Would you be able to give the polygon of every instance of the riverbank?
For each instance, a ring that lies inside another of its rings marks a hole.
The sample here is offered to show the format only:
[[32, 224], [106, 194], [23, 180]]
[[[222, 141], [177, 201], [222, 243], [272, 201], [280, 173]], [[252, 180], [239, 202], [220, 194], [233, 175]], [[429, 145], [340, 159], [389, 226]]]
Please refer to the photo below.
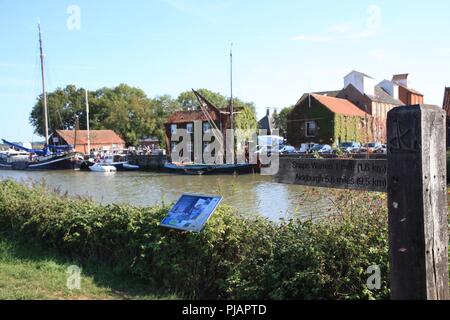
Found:
[[[86, 199], [75, 199], [45, 190], [41, 185], [31, 188], [9, 181], [1, 181], [0, 186], [0, 228], [28, 242], [36, 242], [71, 260], [79, 261], [82, 267], [90, 263], [112, 266], [163, 292], [177, 292], [177, 296], [200, 299], [386, 299], [389, 295], [388, 274], [387, 229], [384, 195], [355, 192], [339, 193], [335, 204], [339, 214], [315, 222], [295, 220], [276, 224], [259, 217], [249, 218], [226, 206], [220, 206], [201, 234], [193, 234], [162, 228], [158, 225], [169, 209], [161, 206], [149, 208], [115, 205], [103, 206]], [[380, 289], [370, 290], [367, 286], [367, 268], [378, 264], [382, 276]]]
[[16, 239], [5, 233], [0, 233], [0, 300], [135, 300], [143, 300], [176, 299], [176, 295], [158, 294], [156, 290], [152, 290], [139, 279], [134, 278], [122, 273], [107, 265], [88, 263], [83, 263], [82, 275], [79, 289], [71, 289], [67, 288], [68, 268], [75, 263], [66, 257], [59, 255], [52, 250], [42, 248], [40, 245]]

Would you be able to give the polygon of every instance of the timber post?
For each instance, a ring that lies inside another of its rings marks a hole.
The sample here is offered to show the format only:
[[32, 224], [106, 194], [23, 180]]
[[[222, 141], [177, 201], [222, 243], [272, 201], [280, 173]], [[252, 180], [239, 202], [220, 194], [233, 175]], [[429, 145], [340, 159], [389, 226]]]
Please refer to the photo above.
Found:
[[448, 271], [448, 225], [446, 147], [446, 118], [443, 110], [435, 106], [418, 105], [395, 108], [388, 113], [388, 166], [387, 181], [389, 224], [389, 251], [391, 300], [449, 300]]

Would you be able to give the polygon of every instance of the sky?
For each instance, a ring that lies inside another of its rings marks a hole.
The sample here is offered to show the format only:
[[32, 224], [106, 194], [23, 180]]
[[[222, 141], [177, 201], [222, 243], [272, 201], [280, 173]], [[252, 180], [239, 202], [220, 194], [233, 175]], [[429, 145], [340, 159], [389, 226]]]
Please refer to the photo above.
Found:
[[41, 141], [29, 123], [29, 115], [41, 90], [37, 21], [41, 20], [46, 58], [46, 84], [49, 91], [71, 84], [93, 90], [106, 86], [111, 87], [123, 83], [139, 87], [150, 97], [166, 94], [176, 97], [179, 93], [194, 88], [206, 88], [229, 96], [230, 89], [229, 49], [233, 42], [234, 70], [234, 94], [243, 100], [255, 102], [259, 117], [263, 116], [268, 108], [282, 108], [296, 103], [304, 92], [342, 89], [344, 76], [354, 69], [366, 73], [380, 82], [398, 73], [410, 73], [411, 86], [425, 94], [425, 103], [442, 105], [444, 86], [450, 86], [450, 43], [448, 34], [450, 30], [450, 2], [445, 0], [424, 1], [330, 0], [305, 1], [301, 0], [93, 0], [50, 1], [0, 0], [0, 138], [24, 142]]

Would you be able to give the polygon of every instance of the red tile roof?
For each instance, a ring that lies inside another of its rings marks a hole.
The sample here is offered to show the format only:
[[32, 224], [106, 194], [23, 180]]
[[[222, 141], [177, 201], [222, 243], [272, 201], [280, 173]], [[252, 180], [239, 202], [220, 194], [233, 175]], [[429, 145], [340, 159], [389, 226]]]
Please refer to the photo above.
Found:
[[363, 117], [369, 114], [360, 109], [355, 105], [348, 100], [327, 96], [313, 94], [311, 96], [334, 113], [341, 114], [349, 116], [358, 116]]
[[[90, 130], [90, 143], [94, 145], [94, 144], [103, 145], [121, 144], [125, 144], [125, 142], [118, 134], [111, 130]], [[75, 130], [57, 130], [57, 134], [65, 140], [68, 144], [75, 145]], [[87, 144], [88, 141], [87, 130], [76, 130], [76, 144]]]
[[444, 97], [443, 108], [446, 112], [448, 117], [450, 117], [450, 87], [446, 87], [445, 90]]
[[[179, 111], [172, 114], [169, 118], [166, 123], [169, 124], [184, 123], [188, 123], [196, 121], [208, 121], [208, 120], [205, 114], [200, 110], [195, 110], [193, 111]], [[213, 121], [215, 121], [219, 120], [219, 117], [218, 112], [209, 112], [210, 115]]]

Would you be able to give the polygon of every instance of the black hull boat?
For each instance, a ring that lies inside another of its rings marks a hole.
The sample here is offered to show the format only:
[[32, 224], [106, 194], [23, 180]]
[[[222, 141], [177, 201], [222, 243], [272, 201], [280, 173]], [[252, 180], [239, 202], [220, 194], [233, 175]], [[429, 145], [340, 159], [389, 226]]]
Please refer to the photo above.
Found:
[[208, 175], [231, 174], [250, 174], [256, 172], [256, 166], [252, 164], [218, 164], [220, 165], [215, 164], [211, 165], [205, 164], [182, 164], [166, 163], [164, 169], [168, 172], [173, 173], [193, 175]]
[[79, 169], [80, 165], [79, 161], [74, 154], [63, 154], [65, 155], [53, 156], [41, 159], [37, 161], [20, 161], [8, 162], [4, 161], [0, 162], [0, 169], [11, 170], [70, 170]]

